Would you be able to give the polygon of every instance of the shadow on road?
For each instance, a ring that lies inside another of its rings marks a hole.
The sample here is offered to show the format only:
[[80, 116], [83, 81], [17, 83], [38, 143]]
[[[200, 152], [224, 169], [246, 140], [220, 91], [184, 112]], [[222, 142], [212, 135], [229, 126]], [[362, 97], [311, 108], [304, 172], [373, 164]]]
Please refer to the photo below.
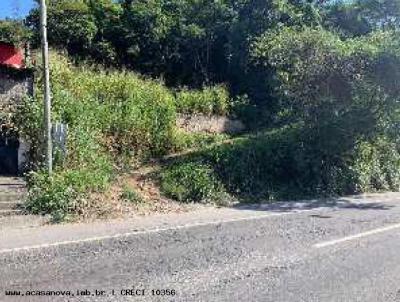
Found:
[[312, 200], [307, 201], [277, 202], [271, 203], [249, 204], [239, 204], [231, 207], [238, 210], [272, 211], [273, 212], [287, 212], [299, 210], [308, 210], [320, 208], [348, 209], [361, 210], [388, 210], [394, 207], [394, 205], [387, 204], [387, 200], [367, 200], [363, 197], [354, 196], [350, 198], [336, 198]]

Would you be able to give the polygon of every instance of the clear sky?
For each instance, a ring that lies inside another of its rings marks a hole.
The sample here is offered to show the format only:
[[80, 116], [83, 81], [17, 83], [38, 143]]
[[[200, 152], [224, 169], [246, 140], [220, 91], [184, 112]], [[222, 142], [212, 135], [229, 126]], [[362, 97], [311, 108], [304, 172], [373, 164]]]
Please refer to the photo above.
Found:
[[35, 5], [33, 0], [0, 0], [0, 19], [2, 19], [8, 17], [13, 18], [17, 18], [24, 17], [34, 5]]

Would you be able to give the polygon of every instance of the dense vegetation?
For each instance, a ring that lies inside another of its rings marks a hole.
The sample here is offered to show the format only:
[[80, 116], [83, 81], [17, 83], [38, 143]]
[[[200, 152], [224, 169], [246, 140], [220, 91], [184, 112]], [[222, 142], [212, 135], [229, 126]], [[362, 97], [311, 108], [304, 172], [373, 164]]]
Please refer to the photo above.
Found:
[[[213, 1], [193, 0], [51, 0], [49, 7], [49, 42], [55, 47], [65, 48], [77, 60], [86, 60], [98, 62], [111, 66], [124, 67], [159, 78], [163, 78], [168, 86], [178, 87], [183, 86], [200, 88], [205, 85], [224, 83], [229, 87], [231, 93], [250, 105], [239, 112], [256, 126], [274, 126], [282, 108], [280, 95], [276, 94], [277, 81], [275, 68], [270, 64], [255, 64], [254, 55], [255, 42], [261, 38], [286, 29], [289, 40], [291, 33], [295, 34], [295, 28], [322, 29], [337, 36], [343, 42], [349, 38], [359, 38], [377, 31], [397, 30], [399, 23], [400, 6], [397, 1], [387, 0], [326, 1], [300, 0], [244, 0], [240, 1], [224, 0]], [[28, 17], [26, 22], [34, 32], [33, 45], [38, 44], [38, 12], [34, 10]]]
[[0, 20], [0, 42], [9, 43], [18, 46], [24, 43], [29, 41], [31, 37], [31, 31], [25, 26], [24, 26], [23, 22], [12, 20], [6, 19], [8, 20]]
[[[103, 160], [120, 167], [120, 160], [114, 161], [115, 154], [138, 161], [149, 156], [158, 156], [197, 143], [196, 138], [182, 136], [174, 127], [175, 113], [234, 114], [241, 117], [253, 132], [230, 143], [203, 149], [166, 167], [160, 176], [161, 187], [168, 196], [183, 201], [197, 201], [215, 198], [225, 191], [238, 197], [291, 198], [381, 190], [398, 190], [400, 185], [399, 121], [400, 53], [400, 3], [392, 0], [319, 1], [293, 0], [220, 0], [216, 1], [192, 0], [52, 0], [49, 7], [49, 39], [53, 47], [66, 49], [75, 64], [100, 64], [112, 70], [132, 70], [158, 80], [144, 80], [130, 72], [106, 71], [72, 67], [65, 63], [67, 72], [53, 71], [53, 86], [57, 118], [70, 124], [72, 137], [77, 140], [77, 150], [93, 141], [92, 148], [100, 148]], [[33, 34], [32, 43], [38, 45], [38, 12], [34, 9], [25, 22]], [[86, 154], [72, 152], [70, 156], [81, 170], [83, 162], [94, 163], [98, 160], [79, 159]], [[64, 175], [74, 165], [67, 162], [60, 166], [60, 175]], [[28, 119], [33, 110], [28, 105]], [[40, 205], [51, 203], [50, 199]]]
[[[38, 171], [30, 174], [29, 179], [31, 187], [28, 204], [28, 208], [37, 213], [53, 213], [56, 218], [62, 218], [69, 213], [78, 212], [87, 205], [85, 198], [88, 192], [103, 190], [107, 187], [117, 171], [126, 168], [133, 168], [149, 157], [155, 157], [206, 141], [209, 137], [202, 137], [191, 140], [176, 129], [176, 114], [187, 107], [180, 105], [183, 93], [185, 98], [193, 99], [192, 94], [199, 98], [198, 100], [207, 104], [206, 109], [213, 111], [226, 107], [228, 100], [222, 87], [211, 87], [196, 91], [170, 91], [161, 82], [142, 78], [133, 72], [105, 71], [101, 67], [73, 66], [63, 55], [53, 54], [51, 71], [52, 83], [53, 119], [69, 125], [66, 155], [60, 150], [55, 150], [56, 160], [56, 169], [50, 178], [39, 166], [32, 167]], [[40, 151], [42, 134], [41, 130], [43, 111], [41, 90], [37, 89], [35, 99], [27, 99], [15, 117], [20, 133], [29, 138], [34, 150]], [[31, 162], [41, 163], [41, 158], [35, 152], [31, 154]], [[192, 101], [193, 108], [202, 112], [204, 108]], [[38, 73], [36, 86], [40, 87], [41, 77]], [[221, 95], [219, 102], [215, 95]]]

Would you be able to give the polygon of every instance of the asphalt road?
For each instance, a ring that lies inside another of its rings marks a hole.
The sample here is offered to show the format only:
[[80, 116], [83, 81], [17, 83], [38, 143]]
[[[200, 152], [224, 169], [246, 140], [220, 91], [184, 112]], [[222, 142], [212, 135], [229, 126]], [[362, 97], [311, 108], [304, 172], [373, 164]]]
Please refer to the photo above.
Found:
[[[99, 225], [95, 227], [84, 225], [25, 229], [3, 232], [0, 245], [0, 301], [243, 301], [341, 301], [400, 301], [400, 196], [394, 195], [382, 195], [338, 202], [305, 204], [291, 208], [288, 204], [271, 207], [249, 207], [225, 210], [208, 210], [204, 213], [187, 214], [181, 220], [175, 216], [157, 225], [157, 219], [144, 223], [145, 227], [138, 229], [139, 221], [117, 225]], [[5, 291], [20, 291], [20, 296], [7, 296]], [[17, 238], [19, 233], [24, 239], [24, 246]], [[51, 293], [58, 296], [44, 296]]]

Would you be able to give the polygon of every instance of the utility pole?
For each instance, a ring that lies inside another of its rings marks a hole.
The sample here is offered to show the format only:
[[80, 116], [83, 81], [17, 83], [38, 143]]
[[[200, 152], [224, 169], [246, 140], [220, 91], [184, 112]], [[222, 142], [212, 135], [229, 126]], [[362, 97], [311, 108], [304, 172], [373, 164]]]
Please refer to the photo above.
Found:
[[45, 161], [47, 170], [49, 175], [52, 173], [53, 158], [52, 153], [52, 144], [51, 103], [50, 81], [49, 60], [49, 56], [47, 36], [47, 15], [46, 0], [40, 0], [40, 23], [42, 42], [42, 55], [43, 67], [44, 89], [44, 128], [45, 150]]

